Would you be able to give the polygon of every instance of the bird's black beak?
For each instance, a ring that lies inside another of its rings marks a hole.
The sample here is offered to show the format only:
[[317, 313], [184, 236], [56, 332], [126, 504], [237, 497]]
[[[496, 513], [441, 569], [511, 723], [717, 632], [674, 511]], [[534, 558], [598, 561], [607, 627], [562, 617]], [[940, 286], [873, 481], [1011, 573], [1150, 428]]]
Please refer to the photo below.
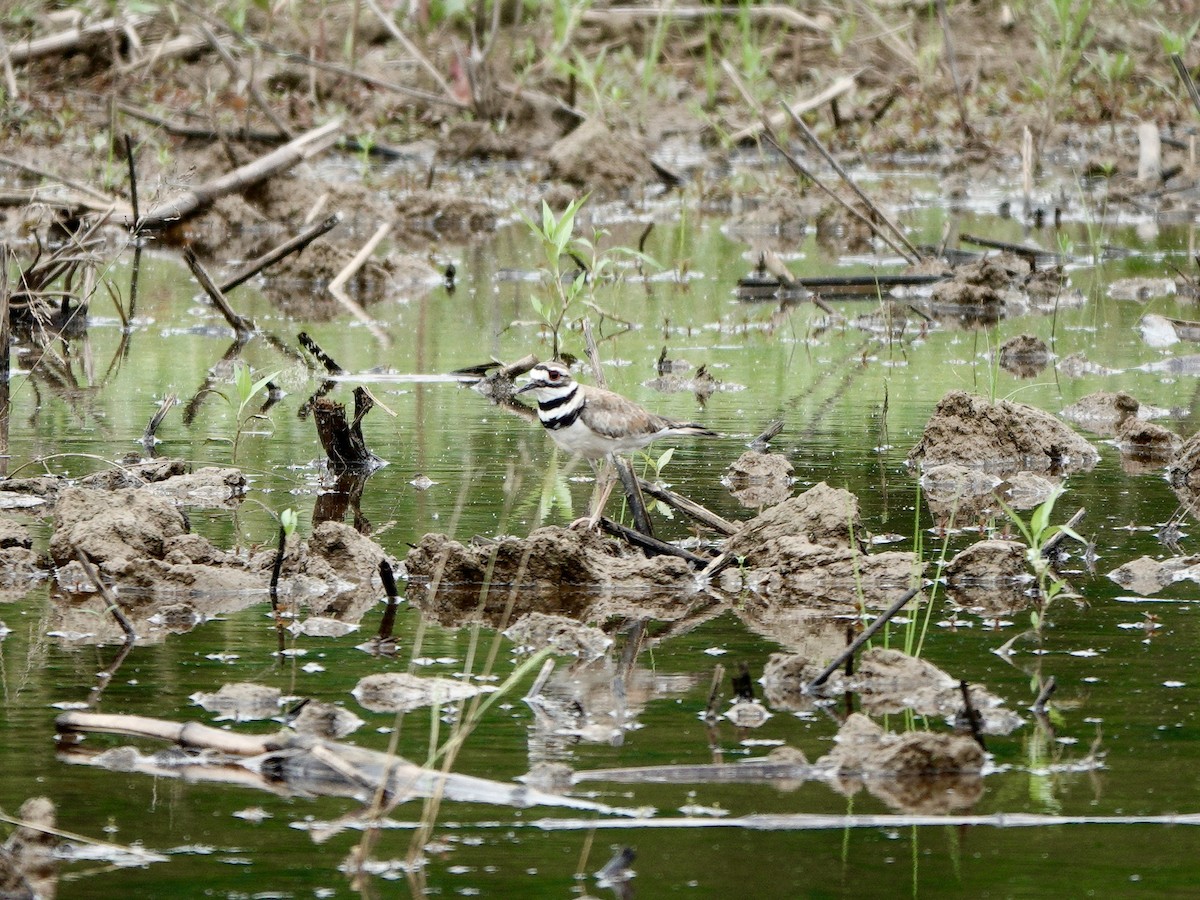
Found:
[[516, 391], [515, 390], [514, 395], [523, 393], [531, 390], [535, 388], [535, 385], [532, 381], [527, 383]]

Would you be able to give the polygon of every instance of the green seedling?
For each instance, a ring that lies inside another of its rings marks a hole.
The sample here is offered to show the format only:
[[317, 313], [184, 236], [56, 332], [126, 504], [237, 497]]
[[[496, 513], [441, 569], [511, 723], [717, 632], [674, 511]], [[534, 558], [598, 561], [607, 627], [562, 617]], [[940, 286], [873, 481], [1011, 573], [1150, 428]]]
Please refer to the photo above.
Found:
[[231, 442], [232, 446], [231, 460], [235, 465], [242, 438], [251, 420], [268, 418], [260, 414], [248, 412], [249, 404], [280, 374], [279, 370], [254, 381], [249, 366], [240, 362], [234, 370], [234, 380], [235, 394], [233, 400], [225, 397], [232, 407], [235, 400], [237, 405], [234, 436]]
[[1059, 485], [1045, 501], [1034, 510], [1027, 522], [1005, 504], [1001, 503], [1002, 508], [1021, 534], [1026, 544], [1026, 558], [1033, 572], [1037, 582], [1038, 599], [1037, 608], [1031, 612], [1031, 622], [1036, 630], [1041, 630], [1046, 610], [1052, 601], [1069, 589], [1067, 583], [1055, 572], [1051, 563], [1045, 554], [1048, 542], [1058, 534], [1062, 533], [1082, 543], [1086, 543], [1080, 535], [1067, 525], [1051, 525], [1050, 520], [1055, 504], [1064, 491]]

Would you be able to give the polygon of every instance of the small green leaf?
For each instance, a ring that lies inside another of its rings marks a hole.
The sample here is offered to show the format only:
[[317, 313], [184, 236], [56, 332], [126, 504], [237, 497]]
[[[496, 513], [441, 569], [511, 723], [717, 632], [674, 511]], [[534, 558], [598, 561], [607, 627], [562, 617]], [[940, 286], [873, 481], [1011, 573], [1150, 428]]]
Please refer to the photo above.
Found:
[[294, 533], [296, 529], [298, 521], [298, 516], [294, 508], [289, 508], [280, 513], [280, 524], [286, 535], [290, 535]]
[[664, 451], [658, 458], [655, 463], [655, 468], [657, 472], [661, 474], [662, 471], [670, 461], [673, 456], [674, 450], [676, 448], [671, 447]]

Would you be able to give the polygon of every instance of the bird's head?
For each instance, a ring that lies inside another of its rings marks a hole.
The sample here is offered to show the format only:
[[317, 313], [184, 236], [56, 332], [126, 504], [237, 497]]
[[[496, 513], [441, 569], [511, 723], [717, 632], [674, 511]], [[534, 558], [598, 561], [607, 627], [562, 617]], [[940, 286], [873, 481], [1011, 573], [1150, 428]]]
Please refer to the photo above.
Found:
[[518, 394], [533, 391], [540, 400], [562, 395], [568, 392], [573, 383], [573, 378], [568, 368], [560, 363], [552, 362], [544, 362], [536, 365], [530, 370], [528, 382], [516, 392]]

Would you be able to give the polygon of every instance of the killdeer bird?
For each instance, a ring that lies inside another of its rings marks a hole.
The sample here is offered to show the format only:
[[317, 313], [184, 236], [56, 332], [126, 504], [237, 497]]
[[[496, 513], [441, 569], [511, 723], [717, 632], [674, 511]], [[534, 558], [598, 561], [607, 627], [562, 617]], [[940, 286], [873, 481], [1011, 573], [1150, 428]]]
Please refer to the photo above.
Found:
[[[615, 461], [616, 455], [645, 447], [655, 440], [672, 435], [717, 436], [716, 432], [694, 423], [681, 423], [652, 413], [636, 403], [612, 391], [576, 382], [567, 367], [554, 361], [535, 365], [531, 371], [529, 382], [515, 393], [533, 392], [538, 402], [538, 418], [557, 445], [588, 460], [599, 479], [596, 462], [603, 459]], [[592, 527], [597, 523], [613, 486], [611, 480], [604, 489], [590, 519], [584, 520]]]

